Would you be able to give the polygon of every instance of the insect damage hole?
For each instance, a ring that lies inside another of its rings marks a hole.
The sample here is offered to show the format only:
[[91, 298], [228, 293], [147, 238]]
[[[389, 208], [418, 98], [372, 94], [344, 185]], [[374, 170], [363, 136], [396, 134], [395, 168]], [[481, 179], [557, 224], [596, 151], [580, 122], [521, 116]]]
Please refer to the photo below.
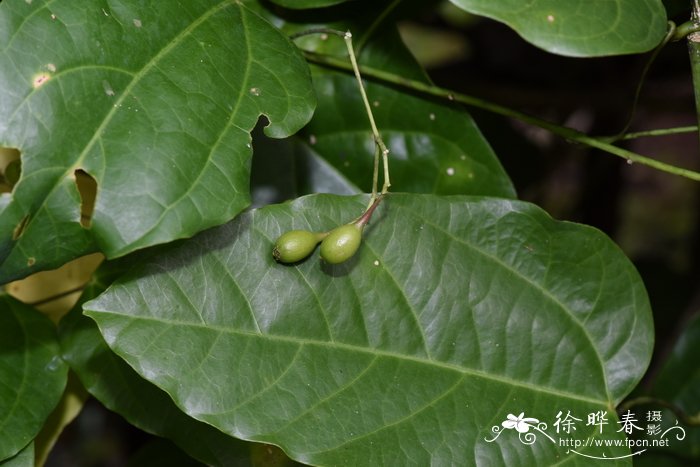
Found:
[[36, 74], [35, 74], [32, 79], [32, 85], [34, 89], [36, 89], [40, 87], [50, 80], [51, 76], [51, 74], [47, 72], [41, 72]]
[[89, 174], [81, 169], [76, 169], [74, 172], [74, 179], [81, 199], [80, 214], [80, 226], [88, 230], [91, 226], [97, 190], [97, 181]]
[[21, 176], [21, 155], [19, 150], [15, 148], [4, 147], [0, 147], [0, 193], [6, 192], [10, 192], [18, 182]]
[[17, 225], [13, 231], [12, 240], [16, 240], [21, 237], [22, 233], [23, 234], [27, 227], [29, 223], [30, 218], [29, 215], [25, 215]]

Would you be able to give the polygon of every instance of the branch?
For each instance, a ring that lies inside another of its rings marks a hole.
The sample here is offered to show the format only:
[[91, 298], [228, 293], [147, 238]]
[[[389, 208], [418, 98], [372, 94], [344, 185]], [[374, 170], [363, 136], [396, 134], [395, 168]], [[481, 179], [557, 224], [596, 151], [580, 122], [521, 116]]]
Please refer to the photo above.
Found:
[[698, 131], [698, 125], [689, 126], [668, 128], [657, 129], [634, 132], [627, 133], [619, 139], [622, 140], [628, 140], [635, 139], [643, 137], [664, 136], [672, 135], [677, 134], [692, 133]]
[[[590, 136], [571, 128], [559, 125], [519, 111], [475, 97], [452, 91], [419, 81], [413, 80], [378, 69], [367, 67], [360, 67], [361, 73], [366, 78], [370, 78], [415, 92], [440, 98], [448, 101], [452, 101], [500, 115], [516, 119], [529, 124], [549, 131], [568, 140], [580, 143], [626, 159], [630, 163], [637, 163], [655, 168], [661, 171], [695, 180], [700, 182], [700, 173], [665, 163], [613, 145], [604, 139]], [[348, 72], [353, 72], [351, 66], [347, 64], [345, 60], [308, 51], [303, 51], [307, 61], [322, 66]]]

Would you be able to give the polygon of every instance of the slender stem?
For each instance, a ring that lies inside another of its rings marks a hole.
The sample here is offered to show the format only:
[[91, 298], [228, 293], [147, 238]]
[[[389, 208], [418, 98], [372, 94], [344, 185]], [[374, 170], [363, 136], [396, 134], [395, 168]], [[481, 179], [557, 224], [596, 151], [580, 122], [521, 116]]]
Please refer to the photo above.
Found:
[[629, 128], [634, 118], [638, 104], [642, 88], [652, 64], [653, 64], [661, 51], [669, 42], [673, 37], [676, 30], [676, 26], [674, 22], [670, 21], [668, 23], [668, 30], [666, 35], [659, 45], [657, 45], [649, 57], [644, 66], [636, 87], [632, 105], [626, 122], [616, 139], [622, 139], [622, 138]]
[[678, 406], [670, 402], [650, 396], [641, 396], [629, 400], [620, 405], [617, 412], [624, 412], [636, 406], [643, 405], [657, 405], [665, 408], [673, 412], [684, 425], [691, 426], [700, 426], [700, 413], [693, 415], [687, 414]]
[[[321, 28], [313, 28], [296, 33], [290, 36], [292, 40], [304, 36], [314, 34], [332, 34], [343, 38], [347, 48], [350, 60], [350, 66], [358, 82], [360, 92], [368, 117], [376, 147], [374, 159], [374, 167], [371, 197], [368, 206], [368, 210], [372, 207], [374, 202], [377, 198], [378, 186], [378, 166], [379, 156], [381, 153], [383, 164], [383, 172], [384, 180], [381, 195], [386, 194], [391, 185], [389, 175], [388, 158], [389, 150], [382, 139], [375, 122], [372, 110], [364, 86], [354, 50], [352, 42], [352, 35], [350, 31], [344, 32], [338, 30], [320, 27]], [[346, 70], [347, 64], [343, 62]]]
[[375, 145], [375, 150], [373, 168], [372, 194], [370, 201], [371, 206], [371, 201], [375, 199], [377, 195], [378, 180], [379, 162], [379, 153], [380, 149], [378, 145]]
[[[389, 150], [386, 146], [381, 137], [375, 122], [370, 103], [369, 103], [364, 86], [353, 48], [352, 41], [352, 34], [348, 31], [344, 37], [349, 54], [353, 71], [358, 82], [361, 94], [370, 123], [371, 128], [376, 145], [381, 150], [384, 172], [384, 181], [381, 193], [383, 194], [387, 193], [390, 186], [388, 163], [388, 158]], [[373, 193], [376, 193], [376, 187], [373, 186]], [[375, 160], [379, 155], [375, 154]]]
[[[668, 164], [613, 145], [603, 139], [590, 136], [571, 128], [559, 125], [525, 113], [475, 97], [452, 91], [419, 81], [411, 80], [401, 76], [373, 68], [364, 67], [360, 70], [364, 76], [420, 93], [478, 108], [497, 114], [516, 119], [551, 132], [566, 139], [592, 147], [623, 158], [629, 161], [655, 168], [668, 173], [685, 177], [693, 180], [700, 181], [700, 173]], [[348, 65], [343, 61], [330, 56], [304, 51], [305, 56], [308, 61], [316, 64], [336, 69], [350, 71]]]
[[[690, 133], [698, 131], [698, 125], [689, 126], [668, 128], [648, 130], [644, 131], [634, 132], [627, 133], [620, 138], [620, 140], [630, 140], [639, 138], [643, 137], [664, 136], [677, 134]], [[615, 141], [615, 137], [611, 137], [611, 141]]]

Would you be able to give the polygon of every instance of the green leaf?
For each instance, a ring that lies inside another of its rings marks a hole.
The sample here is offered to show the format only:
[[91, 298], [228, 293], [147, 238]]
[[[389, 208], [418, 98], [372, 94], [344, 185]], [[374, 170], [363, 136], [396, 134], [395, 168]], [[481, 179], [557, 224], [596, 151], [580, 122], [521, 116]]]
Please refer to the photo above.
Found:
[[14, 456], [34, 439], [49, 415], [61, 398], [67, 379], [67, 366], [60, 357], [55, 327], [49, 319], [36, 310], [6, 295], [0, 295], [0, 460]]
[[[490, 146], [465, 108], [458, 105], [448, 105], [409, 94], [392, 87], [367, 81], [366, 90], [379, 131], [390, 150], [391, 185], [398, 191], [439, 194], [468, 194], [515, 198], [515, 191], [513, 185]], [[339, 173], [343, 174], [357, 191], [370, 192], [371, 188], [374, 153], [374, 141], [366, 112], [355, 76], [314, 66], [311, 70], [319, 104], [313, 118], [303, 131], [307, 159], [322, 157]], [[367, 32], [373, 29], [372, 25], [359, 23], [332, 26], [342, 30], [350, 28], [356, 45], [365, 44], [359, 57], [361, 64], [409, 78], [429, 82], [427, 75], [404, 45], [396, 27], [385, 27], [368, 37]], [[314, 46], [314, 50], [340, 50], [347, 55], [342, 39], [332, 36], [327, 39], [305, 44]]]
[[700, 412], [700, 366], [696, 358], [700, 351], [700, 315], [693, 318], [684, 328], [662, 370], [654, 382], [652, 392], [655, 396], [675, 403], [685, 412], [690, 414]]
[[667, 26], [666, 13], [661, 0], [536, 0], [525, 2], [518, 0], [449, 0], [454, 4], [471, 13], [491, 18], [504, 23], [513, 29], [527, 41], [547, 51], [562, 55], [583, 57], [638, 53], [648, 51], [660, 43], [665, 35]]
[[[228, 221], [249, 204], [250, 132], [262, 114], [270, 121], [265, 133], [276, 138], [293, 134], [309, 120], [315, 103], [308, 68], [294, 44], [242, 3], [217, 0], [196, 0], [173, 5], [167, 2], [146, 3], [134, 0], [105, 3], [75, 0], [26, 2], [18, 1], [0, 3], [0, 80], [3, 84], [3, 97], [0, 101], [0, 144], [22, 150], [22, 179], [0, 204], [0, 284], [37, 270], [53, 267], [82, 254], [99, 249], [112, 258], [140, 248], [189, 236], [200, 230]], [[81, 226], [80, 194], [75, 185], [76, 169], [86, 172], [97, 184], [97, 197], [89, 229]]]
[[34, 450], [35, 448], [33, 443], [30, 443], [15, 456], [0, 462], [0, 467], [35, 467], [35, 454]]
[[340, 172], [321, 157], [307, 150], [306, 144], [302, 142], [300, 138], [289, 138], [281, 140], [268, 138], [259, 132], [254, 132], [253, 139], [254, 153], [251, 176], [251, 190], [253, 201], [253, 206], [258, 207], [269, 204], [281, 202], [307, 194], [316, 193], [351, 194], [359, 194], [360, 190]]
[[[681, 419], [681, 425], [685, 432], [685, 438], [680, 440], [675, 437], [681, 430], [674, 429], [668, 434], [669, 444], [656, 450], [658, 454], [684, 459], [686, 465], [700, 462], [700, 426], [696, 425], [700, 420], [700, 366], [697, 357], [700, 352], [700, 315], [696, 315], [684, 328], [674, 347], [672, 352], [654, 381], [651, 394], [656, 398], [670, 403], [689, 416], [695, 416], [696, 426], [684, 426]], [[669, 410], [664, 410], [660, 425], [665, 429], [674, 426], [679, 417]], [[644, 413], [649, 410], [660, 410], [660, 407], [645, 407]]]
[[226, 435], [211, 426], [188, 417], [178, 409], [167, 394], [139, 376], [134, 370], [108, 348], [93, 321], [81, 314], [81, 303], [100, 294], [112, 280], [126, 268], [133, 258], [127, 257], [122, 260], [105, 264], [98, 270], [94, 279], [81, 298], [81, 302], [63, 319], [59, 330], [63, 356], [88, 391], [109, 409], [121, 415], [128, 421], [142, 430], [170, 439], [191, 456], [209, 465], [232, 466], [249, 465], [249, 444]]
[[[373, 110], [380, 132], [390, 151], [389, 158], [392, 186], [395, 190], [433, 194], [469, 194], [515, 198], [515, 191], [513, 185], [487, 142], [468, 113], [464, 109], [440, 104], [406, 94], [386, 86], [370, 83], [367, 87], [367, 92], [374, 106]], [[358, 93], [356, 80], [350, 76], [313, 67], [314, 82], [318, 89], [319, 107], [312, 122], [305, 128], [307, 151], [324, 159], [362, 192], [371, 191], [374, 150], [372, 135], [364, 108]]]
[[[515, 197], [515, 189], [491, 148], [464, 107], [444, 104], [402, 92], [392, 87], [367, 81], [366, 87], [378, 128], [389, 148], [392, 185], [395, 190], [439, 194], [464, 194]], [[317, 192], [343, 194], [371, 191], [374, 150], [374, 142], [366, 112], [355, 77], [351, 74], [335, 72], [316, 66], [312, 68], [318, 104], [313, 118], [296, 139], [297, 187], [302, 195]], [[429, 83], [427, 75], [403, 43], [396, 27], [380, 22], [397, 13], [392, 5], [371, 5], [372, 15], [361, 9], [344, 8], [310, 14], [308, 20], [336, 30], [351, 30], [360, 64]], [[319, 53], [348, 56], [344, 40], [332, 34], [325, 38], [318, 33], [295, 40], [300, 47]], [[257, 11], [288, 34], [307, 30], [310, 25], [297, 22], [299, 18], [258, 6]], [[403, 10], [411, 7], [402, 3]]]
[[[477, 197], [392, 194], [379, 206], [356, 257], [338, 266], [321, 265], [317, 253], [295, 267], [276, 264], [270, 254], [274, 240], [289, 229], [326, 230], [356, 217], [365, 208], [368, 198], [316, 195], [246, 213], [233, 222], [195, 237], [169, 252], [138, 266], [101, 296], [85, 305], [85, 312], [95, 319], [109, 346], [143, 376], [168, 392], [185, 413], [238, 437], [280, 445], [293, 459], [314, 464], [379, 465], [393, 463], [469, 465], [484, 459], [510, 459], [509, 465], [550, 465], [568, 454], [542, 436], [535, 447], [521, 445], [511, 432], [490, 443], [486, 440], [508, 415], [522, 412], [551, 424], [561, 409], [586, 420], [586, 413], [611, 410], [637, 383], [648, 365], [653, 339], [653, 326], [646, 291], [634, 267], [607, 237], [593, 228], [553, 220], [539, 208], [523, 202]], [[627, 448], [581, 448], [581, 452], [610, 457], [628, 454]], [[602, 437], [587, 426], [576, 432], [581, 439]], [[566, 459], [571, 465], [589, 465], [590, 460], [570, 454]], [[607, 436], [618, 440], [625, 436], [611, 429]]]

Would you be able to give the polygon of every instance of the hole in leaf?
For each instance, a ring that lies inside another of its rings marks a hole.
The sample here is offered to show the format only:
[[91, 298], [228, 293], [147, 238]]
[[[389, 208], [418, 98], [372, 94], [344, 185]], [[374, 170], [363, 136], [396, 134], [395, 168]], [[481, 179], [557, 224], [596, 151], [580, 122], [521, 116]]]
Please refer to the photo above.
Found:
[[35, 74], [32, 79], [32, 84], [35, 89], [36, 89], [43, 85], [51, 79], [51, 74], [47, 72], [42, 72]]
[[82, 227], [87, 229], [91, 227], [92, 216], [93, 214], [97, 189], [97, 183], [94, 178], [82, 169], [76, 169], [74, 172], [76, 186], [78, 190], [81, 199], [80, 218], [80, 224]]
[[29, 215], [25, 215], [13, 231], [13, 234], [12, 238], [13, 240], [17, 240], [24, 232], [29, 223], [29, 219], [30, 219]]
[[20, 153], [18, 149], [0, 147], [0, 192], [7, 192], [11, 191], [18, 181], [21, 174], [21, 164]]

